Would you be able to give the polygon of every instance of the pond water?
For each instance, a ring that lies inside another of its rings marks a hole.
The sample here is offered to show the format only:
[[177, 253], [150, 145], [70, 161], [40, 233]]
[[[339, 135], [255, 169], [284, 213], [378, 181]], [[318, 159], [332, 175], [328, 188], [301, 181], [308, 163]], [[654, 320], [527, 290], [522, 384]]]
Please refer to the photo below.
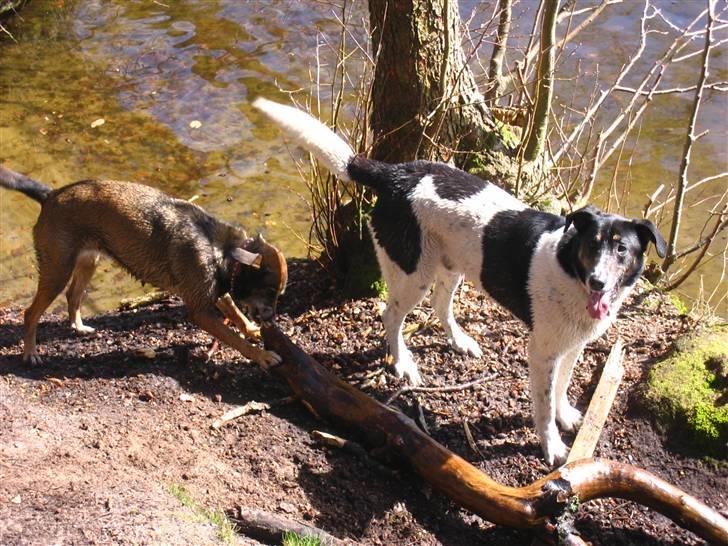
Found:
[[[220, 217], [266, 235], [289, 256], [306, 256], [309, 221], [306, 188], [283, 141], [250, 109], [250, 98], [261, 95], [288, 101], [280, 89], [307, 94], [317, 76], [317, 50], [323, 82], [329, 81], [339, 29], [336, 6], [329, 2], [281, 0], [242, 1], [234, 0], [172, 1], [33, 0], [24, 7], [19, 16], [2, 21], [15, 39], [0, 34], [0, 162], [54, 186], [92, 177], [141, 181], [183, 198], [198, 196], [196, 203]], [[658, 184], [676, 180], [690, 96], [667, 96], [642, 125], [639, 154], [619, 169], [640, 199], [626, 208], [635, 213]], [[35, 290], [35, 269], [31, 233], [39, 205], [19, 194], [0, 190], [0, 305], [27, 305]], [[631, 0], [571, 45], [565, 67], [598, 62], [602, 74], [616, 71], [636, 42], [634, 29], [641, 7]], [[87, 314], [114, 307], [121, 299], [149, 291], [109, 262], [103, 262], [92, 283], [85, 305]], [[695, 177], [726, 170], [726, 100], [717, 94], [705, 104], [712, 131], [694, 161]], [[350, 15], [354, 37], [364, 40], [361, 21], [367, 18], [366, 3], [354, 1]], [[692, 2], [664, 4], [679, 24], [702, 8]], [[463, 18], [479, 7], [481, 16], [491, 8], [473, 0], [460, 3]], [[718, 79], [728, 80], [726, 65], [724, 57], [717, 59]], [[717, 192], [715, 186], [693, 196], [694, 203]], [[698, 220], [684, 230], [688, 240], [703, 224]], [[696, 70], [687, 67], [681, 77], [692, 85]], [[715, 259], [706, 270], [715, 278], [722, 266]], [[519, 13], [530, 11], [535, 3], [525, 2]], [[66, 301], [59, 297], [53, 308], [61, 309]], [[694, 295], [697, 284], [686, 289]], [[604, 191], [594, 196], [604, 201]]]

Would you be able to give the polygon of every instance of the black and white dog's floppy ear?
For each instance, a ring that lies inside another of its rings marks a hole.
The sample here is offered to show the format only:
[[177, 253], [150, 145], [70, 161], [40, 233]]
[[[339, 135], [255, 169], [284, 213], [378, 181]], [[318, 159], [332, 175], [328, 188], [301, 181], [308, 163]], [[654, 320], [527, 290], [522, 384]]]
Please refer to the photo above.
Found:
[[568, 231], [569, 227], [573, 224], [578, 231], [583, 231], [586, 227], [595, 222], [597, 217], [600, 212], [597, 208], [591, 205], [588, 205], [580, 209], [569, 214], [565, 218], [566, 222], [564, 228], [564, 232]]
[[258, 269], [261, 267], [262, 259], [262, 255], [256, 253], [250, 252], [242, 248], [234, 248], [231, 253], [232, 258], [244, 265], [246, 265]]
[[650, 241], [654, 244], [658, 255], [661, 259], [665, 257], [667, 250], [667, 245], [657, 228], [650, 220], [634, 220], [636, 231], [644, 252], [647, 248]]

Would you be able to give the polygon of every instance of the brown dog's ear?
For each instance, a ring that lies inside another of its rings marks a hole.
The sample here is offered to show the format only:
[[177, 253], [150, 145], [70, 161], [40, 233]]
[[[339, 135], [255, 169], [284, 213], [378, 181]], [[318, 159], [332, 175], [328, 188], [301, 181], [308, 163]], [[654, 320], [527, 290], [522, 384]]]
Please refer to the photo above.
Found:
[[259, 269], [261, 266], [263, 258], [261, 254], [250, 252], [242, 248], [234, 248], [231, 253], [232, 258], [244, 265]]
[[587, 226], [595, 221], [600, 212], [597, 208], [591, 205], [588, 205], [580, 209], [569, 214], [565, 218], [566, 222], [564, 228], [564, 232], [567, 232], [572, 223], [579, 232], [583, 231]]
[[660, 258], [664, 258], [666, 256], [667, 248], [667, 244], [659, 232], [654, 223], [648, 220], [634, 220], [634, 224], [644, 252], [647, 248], [650, 241], [652, 241], [655, 246], [657, 253]]

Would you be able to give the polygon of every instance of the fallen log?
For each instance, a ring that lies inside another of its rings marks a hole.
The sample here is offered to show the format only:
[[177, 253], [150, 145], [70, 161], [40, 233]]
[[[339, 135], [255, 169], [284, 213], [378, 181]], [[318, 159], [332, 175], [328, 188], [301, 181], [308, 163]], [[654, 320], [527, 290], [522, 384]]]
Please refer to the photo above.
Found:
[[291, 533], [303, 537], [308, 537], [318, 539], [318, 543], [324, 546], [343, 546], [347, 543], [315, 527], [286, 518], [273, 513], [242, 506], [229, 515], [238, 528], [239, 532], [246, 536], [271, 543], [282, 544], [286, 533]]
[[472, 512], [493, 523], [519, 528], [529, 528], [543, 534], [555, 536], [557, 530], [556, 519], [571, 507], [596, 498], [617, 497], [637, 502], [657, 511], [712, 543], [728, 545], [728, 520], [702, 502], [647, 471], [630, 465], [608, 460], [584, 459], [566, 465], [529, 485], [518, 487], [509, 487], [497, 482], [423, 433], [409, 417], [375, 400], [334, 375], [298, 347], [274, 325], [266, 325], [261, 329], [265, 347], [282, 356], [282, 363], [270, 370], [287, 382], [296, 395], [319, 416], [357, 428], [367, 439], [371, 447], [378, 449], [385, 448], [405, 461], [434, 488]]

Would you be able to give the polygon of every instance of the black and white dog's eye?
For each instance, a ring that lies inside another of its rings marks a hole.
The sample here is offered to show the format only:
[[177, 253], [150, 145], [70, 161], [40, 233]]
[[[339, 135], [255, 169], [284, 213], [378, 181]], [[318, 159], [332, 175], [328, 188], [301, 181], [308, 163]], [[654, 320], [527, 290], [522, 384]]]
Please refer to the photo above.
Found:
[[627, 250], [627, 249], [626, 245], [619, 243], [621, 244], [618, 244], [616, 249], [617, 249], [618, 254], [622, 255], [626, 254]]

